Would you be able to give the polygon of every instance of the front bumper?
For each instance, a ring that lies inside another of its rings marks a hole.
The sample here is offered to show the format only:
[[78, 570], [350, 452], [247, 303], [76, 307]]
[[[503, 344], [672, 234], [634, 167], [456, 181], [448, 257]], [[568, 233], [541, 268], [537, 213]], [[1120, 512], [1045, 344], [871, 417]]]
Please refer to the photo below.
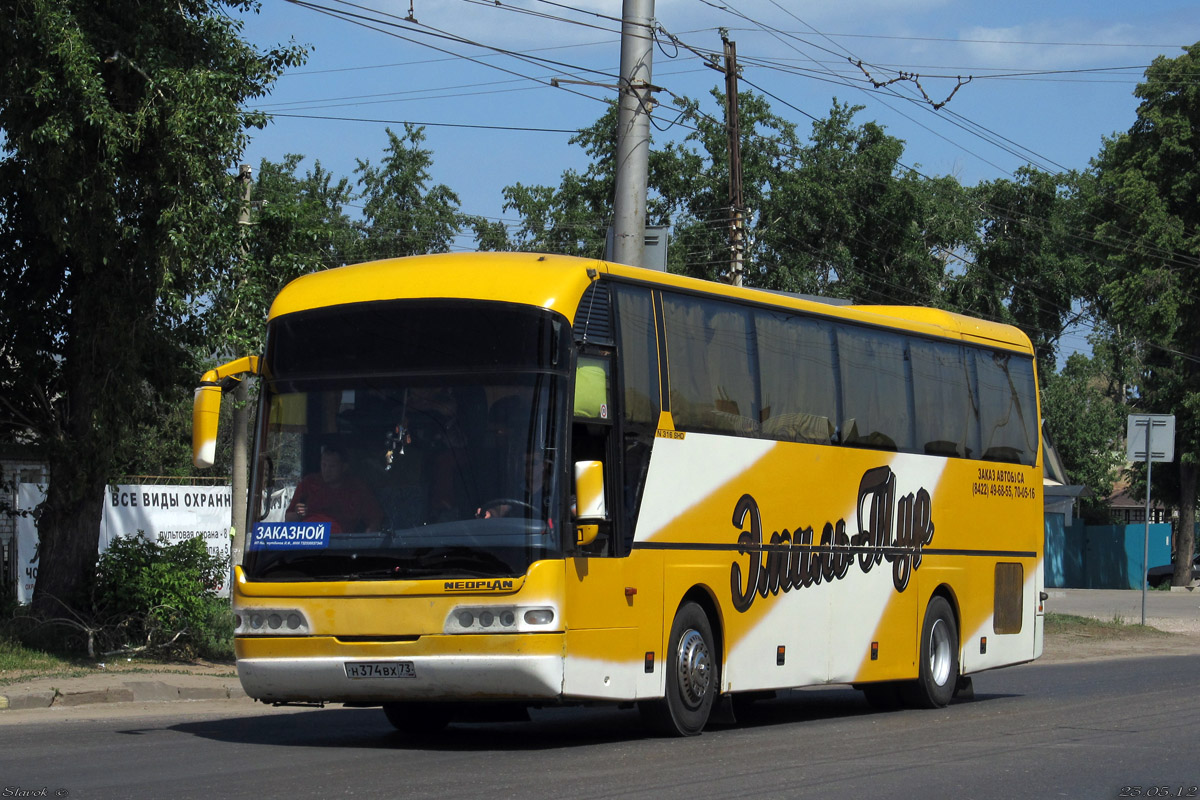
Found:
[[[333, 645], [342, 653], [312, 652], [331, 648], [314, 647], [314, 639], [295, 639], [297, 653], [286, 654], [286, 641], [270, 641], [269, 652], [255, 653], [257, 642], [240, 641], [237, 668], [242, 685], [248, 696], [268, 702], [382, 702], [420, 700], [540, 700], [560, 698], [563, 691], [564, 669], [561, 635], [550, 635], [504, 637], [506, 647], [496, 647], [498, 637], [422, 637], [444, 645], [454, 643], [456, 652], [429, 652], [440, 647]], [[413, 677], [348, 677], [346, 664], [363, 662], [379, 665], [412, 665], [395, 671], [396, 675], [411, 672]], [[488, 647], [469, 653], [470, 639], [485, 639]]]

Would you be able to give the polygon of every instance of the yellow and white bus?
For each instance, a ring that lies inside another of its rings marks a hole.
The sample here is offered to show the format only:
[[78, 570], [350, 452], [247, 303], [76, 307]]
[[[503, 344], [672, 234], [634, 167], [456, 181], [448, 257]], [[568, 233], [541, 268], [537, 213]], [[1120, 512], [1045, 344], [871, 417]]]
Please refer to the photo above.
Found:
[[1039, 410], [1031, 343], [1015, 328], [927, 308], [840, 306], [596, 261], [536, 253], [435, 255], [381, 261], [306, 275], [285, 287], [271, 307], [265, 353], [208, 372], [196, 394], [196, 463], [210, 463], [222, 386], [247, 373], [262, 378], [245, 556], [233, 583], [239, 676], [249, 696], [265, 701], [380, 705], [398, 729], [426, 730], [491, 709], [599, 702], [637, 703], [648, 723], [669, 735], [699, 734], [717, 701], [757, 698], [783, 688], [852, 683], [876, 705], [945, 706], [976, 672], [1037, 659], [1042, 649], [1043, 543]]

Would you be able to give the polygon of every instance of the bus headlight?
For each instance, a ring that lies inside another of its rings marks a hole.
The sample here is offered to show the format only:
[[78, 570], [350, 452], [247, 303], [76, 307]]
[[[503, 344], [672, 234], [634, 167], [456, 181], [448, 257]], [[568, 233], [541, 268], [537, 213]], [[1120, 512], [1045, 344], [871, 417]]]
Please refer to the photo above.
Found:
[[452, 609], [445, 622], [444, 633], [451, 634], [509, 633], [539, 632], [551, 630], [556, 618], [555, 608], [547, 606], [477, 606], [467, 607], [462, 606]]
[[270, 635], [283, 636], [308, 635], [311, 631], [306, 617], [300, 609], [253, 608], [239, 608], [234, 611], [235, 635]]
[[543, 626], [548, 625], [554, 621], [554, 614], [553, 609], [544, 608], [527, 609], [523, 616], [525, 622], [532, 626]]

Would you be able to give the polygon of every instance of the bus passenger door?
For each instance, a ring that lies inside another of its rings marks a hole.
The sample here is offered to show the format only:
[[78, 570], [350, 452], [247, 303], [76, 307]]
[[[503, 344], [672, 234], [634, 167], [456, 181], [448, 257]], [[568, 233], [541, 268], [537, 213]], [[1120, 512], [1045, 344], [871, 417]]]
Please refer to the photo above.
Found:
[[[657, 649], [658, 629], [644, 618], [661, 610], [661, 559], [655, 573], [652, 559], [631, 559], [628, 555], [622, 494], [624, 462], [621, 443], [621, 424], [613, 398], [613, 360], [611, 350], [590, 348], [582, 350], [577, 363], [571, 462], [599, 461], [603, 464], [607, 521], [601, 524], [598, 536], [590, 543], [576, 545], [573, 555], [566, 559], [566, 657], [564, 694], [611, 699], [636, 699], [639, 679], [646, 674], [646, 653]], [[643, 642], [640, 632], [655, 630], [650, 643]]]

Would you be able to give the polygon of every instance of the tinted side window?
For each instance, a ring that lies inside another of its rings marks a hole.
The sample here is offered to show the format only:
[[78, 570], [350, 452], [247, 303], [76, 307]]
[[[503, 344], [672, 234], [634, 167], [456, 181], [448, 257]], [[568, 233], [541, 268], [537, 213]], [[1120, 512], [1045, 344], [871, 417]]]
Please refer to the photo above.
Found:
[[837, 379], [833, 328], [827, 323], [777, 312], [759, 311], [754, 314], [757, 337], [762, 409], [762, 433], [766, 437], [778, 440], [830, 444], [836, 431], [837, 417]]
[[615, 292], [618, 311], [619, 340], [621, 351], [621, 369], [624, 392], [624, 416], [627, 421], [657, 425], [660, 404], [659, 399], [659, 377], [655, 331], [650, 293], [647, 289], [617, 285]]
[[936, 455], [979, 458], [981, 452], [980, 443], [978, 402], [970, 372], [968, 353], [963, 347], [947, 343], [910, 340], [916, 430], [916, 451]]
[[621, 449], [623, 454], [622, 495], [623, 524], [621, 553], [628, 553], [632, 543], [645, 483], [660, 410], [659, 372], [657, 342], [650, 291], [639, 287], [617, 286], [615, 292], [618, 322], [619, 371], [624, 400]]
[[842, 394], [841, 442], [846, 445], [891, 450], [911, 450], [913, 445], [910, 381], [904, 339], [893, 334], [846, 326], [838, 329], [837, 338]]
[[1036, 394], [1032, 360], [1010, 353], [977, 351], [975, 355], [976, 372], [979, 386], [982, 448], [981, 457], [985, 459], [1032, 465], [1036, 460], [1038, 439], [1037, 434]]
[[663, 299], [671, 392], [671, 408], [676, 426], [682, 430], [756, 436], [760, 430], [760, 413], [757, 391], [754, 336], [751, 313], [740, 306], [695, 298], [665, 294]]

